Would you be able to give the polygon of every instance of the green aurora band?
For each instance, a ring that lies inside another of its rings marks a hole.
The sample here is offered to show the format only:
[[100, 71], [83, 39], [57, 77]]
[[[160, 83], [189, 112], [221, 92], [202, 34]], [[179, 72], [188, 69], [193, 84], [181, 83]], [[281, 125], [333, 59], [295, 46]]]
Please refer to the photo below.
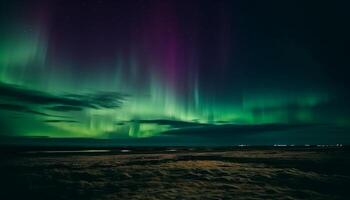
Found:
[[[141, 21], [142, 34], [150, 37], [132, 36], [129, 42], [114, 45], [124, 47], [115, 49], [114, 53], [106, 59], [98, 59], [87, 64], [73, 56], [71, 50], [67, 49], [67, 54], [61, 53], [65, 50], [54, 51], [57, 45], [47, 25], [50, 18], [45, 13], [27, 20], [20, 19], [14, 14], [8, 14], [13, 23], [5, 23], [3, 15], [1, 20], [0, 57], [0, 79], [2, 91], [0, 99], [0, 116], [3, 135], [21, 136], [82, 137], [105, 138], [142, 138], [158, 136], [164, 132], [184, 128], [170, 123], [157, 123], [157, 119], [181, 123], [198, 124], [195, 126], [233, 124], [248, 125], [271, 124], [330, 124], [338, 126], [348, 126], [349, 120], [347, 113], [339, 115], [321, 109], [338, 97], [328, 86], [313, 87], [306, 83], [304, 87], [291, 87], [279, 86], [277, 81], [264, 85], [253, 78], [249, 77], [238, 86], [228, 86], [224, 89], [213, 81], [202, 78], [211, 74], [201, 71], [200, 53], [196, 52], [195, 41], [191, 44], [178, 38], [182, 29], [174, 23], [153, 23], [161, 14], [176, 21], [176, 16], [169, 11], [169, 7], [163, 5], [163, 11], [156, 13], [148, 20]], [[215, 78], [226, 80], [226, 85], [237, 84], [237, 81], [225, 76], [225, 69], [235, 68], [233, 52], [225, 45], [228, 41], [219, 42], [218, 50], [223, 56], [217, 64], [218, 76]], [[233, 32], [223, 26], [219, 32], [226, 41], [225, 36]], [[145, 46], [153, 46], [146, 54], [141, 50]], [[154, 43], [154, 38], [159, 38], [160, 43]], [[230, 13], [224, 11], [224, 17]], [[271, 80], [272, 75], [265, 78]], [[212, 83], [212, 88], [206, 87]], [[170, 27], [171, 33], [166, 32]], [[128, 50], [121, 50], [126, 46]], [[179, 52], [186, 52], [185, 56]]]

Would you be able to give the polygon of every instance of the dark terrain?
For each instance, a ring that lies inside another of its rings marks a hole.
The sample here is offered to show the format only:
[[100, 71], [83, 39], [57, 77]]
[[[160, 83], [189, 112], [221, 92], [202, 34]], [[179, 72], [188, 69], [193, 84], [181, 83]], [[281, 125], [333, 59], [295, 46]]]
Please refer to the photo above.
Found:
[[0, 199], [140, 199], [328, 199], [348, 199], [350, 180], [350, 150], [346, 147], [330, 147], [326, 148], [308, 147], [287, 147], [261, 148], [246, 147], [242, 148], [144, 148], [113, 149], [98, 152], [67, 152], [45, 151], [33, 149], [25, 149], [13, 151], [6, 149], [2, 151], [0, 167], [1, 183], [1, 194]]

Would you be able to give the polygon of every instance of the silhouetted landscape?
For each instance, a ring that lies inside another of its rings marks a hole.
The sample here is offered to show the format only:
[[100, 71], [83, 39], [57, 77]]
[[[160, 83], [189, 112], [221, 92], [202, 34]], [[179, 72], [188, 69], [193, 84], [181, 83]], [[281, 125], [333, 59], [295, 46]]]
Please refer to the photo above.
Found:
[[348, 147], [318, 147], [229, 147], [211, 148], [167, 147], [102, 148], [93, 150], [87, 149], [68, 148], [64, 151], [59, 148], [18, 148], [14, 150], [10, 148], [3, 148], [0, 165], [2, 195], [5, 195], [6, 199], [48, 199], [291, 199], [347, 199], [350, 180], [350, 152]]

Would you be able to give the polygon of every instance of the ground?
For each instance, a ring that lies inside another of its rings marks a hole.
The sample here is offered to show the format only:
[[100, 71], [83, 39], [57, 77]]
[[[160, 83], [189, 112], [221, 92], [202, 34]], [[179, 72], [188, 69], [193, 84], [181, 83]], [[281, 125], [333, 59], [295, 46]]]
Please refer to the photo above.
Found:
[[345, 147], [337, 148], [250, 148], [223, 148], [217, 149], [197, 148], [177, 148], [173, 149], [167, 148], [123, 151], [116, 149], [105, 152], [68, 152], [64, 153], [52, 152], [35, 152], [7, 153], [2, 156], [0, 165], [1, 173], [1, 199], [151, 199], [272, 199], [348, 199], [348, 191], [350, 183], [350, 151]]

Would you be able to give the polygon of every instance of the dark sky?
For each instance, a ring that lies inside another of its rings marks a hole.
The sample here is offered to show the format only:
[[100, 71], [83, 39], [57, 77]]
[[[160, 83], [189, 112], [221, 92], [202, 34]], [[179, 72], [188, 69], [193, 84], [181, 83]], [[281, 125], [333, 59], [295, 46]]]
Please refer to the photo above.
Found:
[[[350, 124], [348, 67], [349, 26], [349, 4], [345, 1], [276, 1], [164, 0], [95, 0], [8, 1], [0, 2], [0, 96], [0, 117], [3, 128], [2, 135], [31, 136], [123, 138], [169, 137], [173, 142], [173, 135], [193, 137], [192, 128], [196, 128], [196, 137], [207, 139], [209, 129], [211, 136], [226, 137], [227, 131], [236, 137], [238, 131], [245, 139], [247, 132], [264, 132], [277, 131], [269, 124], [285, 125], [289, 131], [290, 125], [304, 129], [304, 125], [331, 127], [328, 134], [314, 134], [312, 138], [321, 140], [331, 136], [335, 140], [342, 138], [339, 129], [347, 130]], [[278, 129], [279, 134], [288, 135], [284, 129]], [[247, 126], [248, 131], [233, 126]], [[254, 126], [264, 126], [263, 130]]]

